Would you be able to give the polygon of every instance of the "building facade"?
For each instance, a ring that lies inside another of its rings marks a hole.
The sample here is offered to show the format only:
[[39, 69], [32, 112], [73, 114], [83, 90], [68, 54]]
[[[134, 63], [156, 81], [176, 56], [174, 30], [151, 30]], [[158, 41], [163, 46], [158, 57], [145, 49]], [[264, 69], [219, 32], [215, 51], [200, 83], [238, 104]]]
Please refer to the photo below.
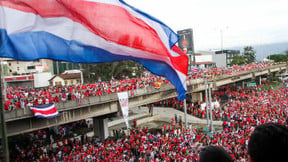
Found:
[[50, 73], [55, 75], [60, 74], [67, 70], [71, 70], [80, 69], [80, 64], [76, 63], [65, 62], [49, 60], [47, 59], [43, 59], [32, 61], [19, 61], [11, 59], [1, 59], [2, 63], [3, 71], [4, 76], [7, 76], [32, 75], [36, 73], [46, 72], [50, 72]]
[[11, 59], [7, 59], [6, 61], [5, 59], [7, 69], [6, 70], [6, 74], [7, 76], [20, 75], [29, 75], [41, 72], [50, 72], [53, 68], [53, 63], [52, 61], [47, 59], [43, 59], [32, 61], [19, 61]]
[[226, 64], [229, 65], [230, 65], [232, 61], [234, 56], [240, 55], [240, 50], [221, 50], [223, 51], [219, 50], [221, 51], [215, 51], [216, 55], [218, 55], [225, 54], [226, 56]]
[[80, 84], [81, 82], [81, 74], [79, 73], [66, 73], [68, 74], [64, 74], [56, 75], [49, 80], [50, 82], [50, 86], [59, 86], [59, 87], [63, 86], [67, 85], [65, 86]]
[[192, 64], [197, 66], [205, 68], [210, 67], [216, 66], [221, 67], [226, 66], [226, 55], [224, 54], [216, 54], [215, 52], [211, 51], [197, 51], [199, 52], [195, 53], [195, 63]]

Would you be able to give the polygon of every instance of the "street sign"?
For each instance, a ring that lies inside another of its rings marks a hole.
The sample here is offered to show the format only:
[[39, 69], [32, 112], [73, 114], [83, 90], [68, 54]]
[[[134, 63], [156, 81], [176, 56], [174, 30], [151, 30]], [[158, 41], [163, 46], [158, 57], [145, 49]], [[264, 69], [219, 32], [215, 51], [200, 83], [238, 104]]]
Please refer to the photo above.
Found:
[[247, 83], [247, 87], [256, 87], [256, 83]]

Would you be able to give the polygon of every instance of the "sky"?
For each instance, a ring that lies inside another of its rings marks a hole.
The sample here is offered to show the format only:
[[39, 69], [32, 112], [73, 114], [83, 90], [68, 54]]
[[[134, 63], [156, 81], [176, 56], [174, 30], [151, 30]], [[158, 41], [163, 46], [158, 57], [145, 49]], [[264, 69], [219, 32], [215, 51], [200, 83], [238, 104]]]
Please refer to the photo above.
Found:
[[200, 50], [221, 49], [221, 32], [222, 30], [223, 48], [244, 46], [274, 43], [288, 41], [288, 4], [287, 0], [124, 0], [129, 4], [155, 17], [163, 22], [167, 25], [174, 31], [190, 28], [193, 28], [195, 51]]

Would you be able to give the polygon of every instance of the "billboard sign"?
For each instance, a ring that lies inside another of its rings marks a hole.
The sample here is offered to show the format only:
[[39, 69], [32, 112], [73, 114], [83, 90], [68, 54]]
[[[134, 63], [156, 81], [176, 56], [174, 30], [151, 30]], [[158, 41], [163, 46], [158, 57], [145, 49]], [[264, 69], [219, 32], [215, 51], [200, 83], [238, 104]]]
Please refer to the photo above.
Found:
[[185, 54], [194, 54], [194, 49], [193, 34], [193, 30], [191, 29], [186, 29], [178, 31], [177, 32], [177, 33], [179, 36], [178, 46], [183, 50]]

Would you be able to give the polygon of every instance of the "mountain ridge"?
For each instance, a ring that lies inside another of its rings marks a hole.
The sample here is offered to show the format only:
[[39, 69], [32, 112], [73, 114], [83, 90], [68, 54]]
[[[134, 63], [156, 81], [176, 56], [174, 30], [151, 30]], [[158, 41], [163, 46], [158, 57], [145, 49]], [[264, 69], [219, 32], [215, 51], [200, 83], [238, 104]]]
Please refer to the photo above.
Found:
[[[286, 53], [284, 52], [288, 50], [288, 42], [279, 42], [277, 43], [262, 44], [254, 45], [250, 45], [248, 46], [252, 46], [256, 53], [256, 60], [259, 61], [263, 61], [263, 59], [272, 54], [284, 54]], [[237, 46], [239, 47], [234, 47], [224, 48], [227, 49], [240, 50], [241, 52], [241, 54], [243, 54], [244, 48], [245, 46]]]

